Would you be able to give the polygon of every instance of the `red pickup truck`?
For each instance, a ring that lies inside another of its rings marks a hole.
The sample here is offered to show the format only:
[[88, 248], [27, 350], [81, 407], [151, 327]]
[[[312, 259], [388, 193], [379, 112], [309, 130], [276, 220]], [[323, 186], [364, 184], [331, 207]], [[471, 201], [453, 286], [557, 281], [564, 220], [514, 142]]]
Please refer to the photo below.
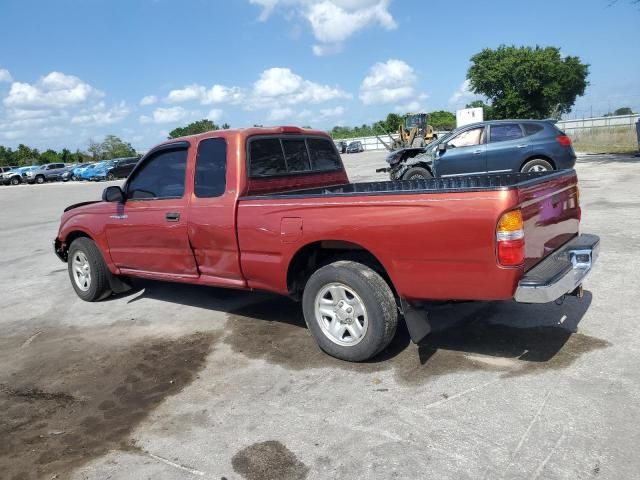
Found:
[[331, 355], [354, 362], [371, 358], [387, 346], [395, 334], [399, 315], [403, 315], [413, 340], [417, 342], [430, 331], [423, 303], [441, 300], [510, 300], [529, 303], [550, 302], [566, 294], [580, 295], [582, 282], [599, 253], [599, 237], [579, 233], [580, 208], [576, 174], [573, 170], [545, 173], [483, 175], [394, 182], [350, 183], [334, 143], [325, 132], [290, 127], [215, 131], [168, 141], [155, 147], [140, 161], [123, 187], [108, 186], [101, 200], [70, 206], [65, 210], [54, 246], [56, 254], [67, 263], [72, 286], [83, 301], [96, 301], [126, 289], [130, 276], [248, 290], [265, 290], [301, 299], [305, 321], [320, 347]]

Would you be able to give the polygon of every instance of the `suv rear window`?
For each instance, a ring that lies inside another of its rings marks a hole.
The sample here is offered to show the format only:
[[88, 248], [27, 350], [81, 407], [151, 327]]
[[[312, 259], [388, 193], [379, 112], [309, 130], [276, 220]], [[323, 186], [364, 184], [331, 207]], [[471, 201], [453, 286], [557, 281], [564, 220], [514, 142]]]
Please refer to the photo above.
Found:
[[499, 124], [491, 125], [490, 130], [490, 142], [499, 142], [513, 140], [524, 137], [519, 124], [504, 123], [506, 124]]
[[524, 128], [525, 136], [529, 136], [539, 132], [544, 128], [543, 126], [539, 124], [529, 123], [526, 123], [522, 124], [523, 128]]
[[250, 177], [279, 176], [300, 174], [315, 171], [323, 171], [340, 170], [342, 165], [333, 142], [325, 138], [297, 137], [278, 137], [256, 138], [249, 141], [249, 167]]

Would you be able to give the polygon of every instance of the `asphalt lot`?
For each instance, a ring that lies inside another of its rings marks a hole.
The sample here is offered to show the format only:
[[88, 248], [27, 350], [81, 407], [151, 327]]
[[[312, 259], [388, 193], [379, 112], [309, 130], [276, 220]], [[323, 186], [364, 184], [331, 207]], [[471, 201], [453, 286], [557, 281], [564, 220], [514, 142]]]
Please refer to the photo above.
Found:
[[[402, 333], [382, 356], [367, 364], [347, 364], [321, 353], [306, 330], [299, 305], [273, 295], [142, 281], [132, 293], [90, 305], [76, 298], [65, 268], [51, 250], [60, 215], [66, 205], [96, 198], [107, 184], [79, 183], [0, 187], [2, 213], [0, 271], [0, 477], [13, 479], [52, 478], [98, 479], [143, 478], [279, 479], [372, 478], [494, 479], [505, 478], [637, 478], [640, 467], [640, 347], [636, 299], [640, 286], [640, 158], [594, 155], [580, 157], [578, 165], [583, 211], [582, 231], [601, 235], [602, 252], [582, 299], [569, 298], [561, 305], [523, 305], [499, 302], [434, 305], [431, 310], [435, 332], [418, 348]], [[381, 152], [343, 156], [352, 179], [385, 178], [374, 170], [383, 165]]]

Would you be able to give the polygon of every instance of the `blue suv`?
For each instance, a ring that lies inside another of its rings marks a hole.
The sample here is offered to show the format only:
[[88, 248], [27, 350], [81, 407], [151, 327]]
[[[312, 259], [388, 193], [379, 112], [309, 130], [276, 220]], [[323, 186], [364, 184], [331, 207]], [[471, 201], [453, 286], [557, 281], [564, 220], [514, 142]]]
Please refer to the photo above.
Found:
[[423, 148], [407, 148], [392, 152], [386, 159], [391, 167], [377, 170], [390, 173], [391, 180], [422, 179], [426, 178], [495, 173], [522, 172], [536, 172], [574, 168], [576, 157], [570, 138], [556, 126], [552, 120], [500, 120], [475, 123], [460, 127], [439, 138]]

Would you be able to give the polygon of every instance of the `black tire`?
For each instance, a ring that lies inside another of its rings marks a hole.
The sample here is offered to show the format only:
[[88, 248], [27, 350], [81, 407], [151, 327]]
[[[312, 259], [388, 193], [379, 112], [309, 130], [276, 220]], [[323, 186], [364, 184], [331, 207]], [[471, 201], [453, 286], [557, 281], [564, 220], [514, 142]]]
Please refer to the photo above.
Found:
[[111, 181], [116, 180], [116, 176], [111, 172], [110, 171], [107, 175], [106, 179], [107, 181]]
[[424, 180], [433, 178], [433, 176], [429, 170], [423, 167], [411, 167], [403, 174], [402, 179], [405, 180]]
[[554, 167], [547, 160], [541, 159], [531, 159], [524, 164], [521, 169], [521, 173], [539, 172], [546, 171], [553, 171]]
[[35, 182], [38, 184], [42, 184], [46, 181], [44, 176], [40, 175], [38, 175], [37, 177], [36, 175]]
[[10, 181], [11, 185], [17, 185], [21, 183], [20, 179], [17, 177], [12, 177]]
[[[354, 362], [364, 361], [374, 356], [389, 345], [395, 334], [398, 320], [398, 311], [392, 290], [385, 280], [376, 272], [363, 264], [351, 261], [337, 261], [319, 269], [311, 275], [305, 287], [302, 300], [304, 317], [308, 327], [320, 348], [331, 356], [344, 360]], [[358, 295], [366, 311], [367, 327], [360, 341], [354, 345], [346, 346], [335, 343], [322, 328], [316, 315], [316, 297], [331, 283], [338, 283], [347, 287]]]
[[[109, 279], [111, 275], [98, 248], [94, 242], [88, 238], [82, 237], [73, 241], [69, 249], [68, 256], [68, 271], [71, 283], [78, 296], [84, 301], [91, 302], [102, 300], [111, 294]], [[90, 281], [87, 290], [81, 289], [75, 279], [74, 266], [74, 259], [78, 254], [83, 254], [88, 261], [90, 276]]]

